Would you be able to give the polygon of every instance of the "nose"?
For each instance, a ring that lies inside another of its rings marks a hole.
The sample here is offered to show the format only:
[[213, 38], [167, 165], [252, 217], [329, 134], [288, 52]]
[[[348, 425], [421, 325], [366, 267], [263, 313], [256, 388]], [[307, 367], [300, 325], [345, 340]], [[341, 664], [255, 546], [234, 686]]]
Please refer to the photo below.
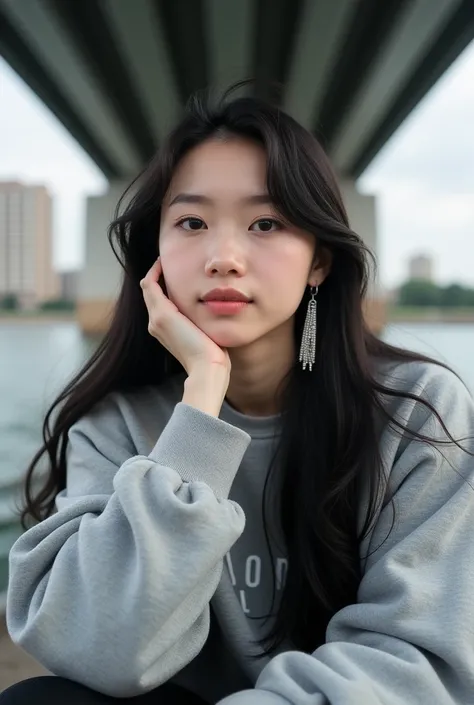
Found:
[[210, 245], [206, 263], [205, 270], [207, 276], [229, 276], [227, 275], [242, 276], [245, 274], [245, 264], [242, 246], [237, 233], [232, 233], [229, 228], [226, 232], [216, 233], [209, 238]]

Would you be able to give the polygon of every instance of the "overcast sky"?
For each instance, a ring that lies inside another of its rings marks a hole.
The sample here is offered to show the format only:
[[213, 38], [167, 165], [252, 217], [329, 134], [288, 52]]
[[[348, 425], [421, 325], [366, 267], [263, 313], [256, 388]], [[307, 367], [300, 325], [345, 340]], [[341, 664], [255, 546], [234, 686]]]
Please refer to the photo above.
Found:
[[[362, 191], [378, 195], [378, 258], [382, 282], [389, 288], [404, 280], [408, 257], [421, 252], [434, 255], [436, 278], [443, 283], [455, 280], [474, 286], [474, 43], [472, 43], [392, 138], [358, 182]], [[18, 179], [28, 183], [45, 183], [55, 198], [54, 207], [55, 265], [61, 270], [81, 266], [83, 255], [84, 201], [86, 195], [101, 193], [106, 189], [106, 181], [100, 171], [43, 104], [0, 57], [0, 179]]]
[[398, 283], [405, 277], [407, 260], [413, 253], [431, 253], [434, 257], [436, 278], [443, 283], [455, 280], [474, 286], [474, 41], [450, 68], [394, 135], [363, 175], [359, 183], [362, 190], [378, 195], [378, 255], [382, 281], [389, 286]]

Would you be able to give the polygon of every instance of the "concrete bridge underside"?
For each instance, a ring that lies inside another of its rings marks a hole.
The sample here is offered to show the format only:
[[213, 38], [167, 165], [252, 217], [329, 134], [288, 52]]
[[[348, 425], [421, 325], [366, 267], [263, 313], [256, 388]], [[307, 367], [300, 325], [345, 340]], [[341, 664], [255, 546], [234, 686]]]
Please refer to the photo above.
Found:
[[258, 94], [278, 98], [284, 107], [322, 140], [340, 176], [353, 228], [376, 250], [375, 199], [358, 194], [353, 184], [388, 139], [474, 36], [474, 2], [470, 0], [132, 0], [0, 0], [0, 53], [67, 128], [110, 180], [109, 194], [88, 200], [85, 270], [82, 277], [79, 313], [82, 324], [90, 330], [103, 326], [104, 316], [117, 289], [120, 275], [106, 241], [105, 231], [119, 192], [151, 156], [178, 115], [191, 92], [210, 85], [222, 87], [242, 78], [253, 77]]

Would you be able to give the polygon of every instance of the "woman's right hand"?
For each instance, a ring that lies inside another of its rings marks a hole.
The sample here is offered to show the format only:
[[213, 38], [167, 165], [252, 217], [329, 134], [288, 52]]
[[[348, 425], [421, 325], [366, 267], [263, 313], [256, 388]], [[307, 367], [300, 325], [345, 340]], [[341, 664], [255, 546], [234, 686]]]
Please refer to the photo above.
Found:
[[229, 376], [231, 364], [228, 352], [217, 345], [201, 330], [178, 310], [176, 306], [164, 293], [158, 282], [163, 270], [159, 257], [145, 276], [140, 282], [149, 316], [148, 332], [155, 338], [179, 361], [189, 376], [196, 374], [203, 374], [215, 367], [221, 367]]

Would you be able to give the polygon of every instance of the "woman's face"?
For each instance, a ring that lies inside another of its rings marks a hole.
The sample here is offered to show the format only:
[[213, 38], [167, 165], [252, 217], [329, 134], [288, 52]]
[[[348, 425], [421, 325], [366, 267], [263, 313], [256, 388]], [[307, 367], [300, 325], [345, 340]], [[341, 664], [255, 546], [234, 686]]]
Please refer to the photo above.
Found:
[[[222, 347], [235, 348], [249, 345], [279, 328], [286, 329], [300, 303], [307, 285], [318, 285], [324, 277], [323, 269], [314, 264], [315, 241], [312, 235], [282, 221], [269, 200], [266, 185], [266, 154], [261, 146], [240, 138], [209, 140], [190, 151], [178, 165], [163, 203], [159, 239], [159, 248], [167, 294], [177, 307], [215, 342]], [[247, 296], [251, 302], [232, 312], [202, 302], [207, 293], [216, 288], [233, 288]]]

